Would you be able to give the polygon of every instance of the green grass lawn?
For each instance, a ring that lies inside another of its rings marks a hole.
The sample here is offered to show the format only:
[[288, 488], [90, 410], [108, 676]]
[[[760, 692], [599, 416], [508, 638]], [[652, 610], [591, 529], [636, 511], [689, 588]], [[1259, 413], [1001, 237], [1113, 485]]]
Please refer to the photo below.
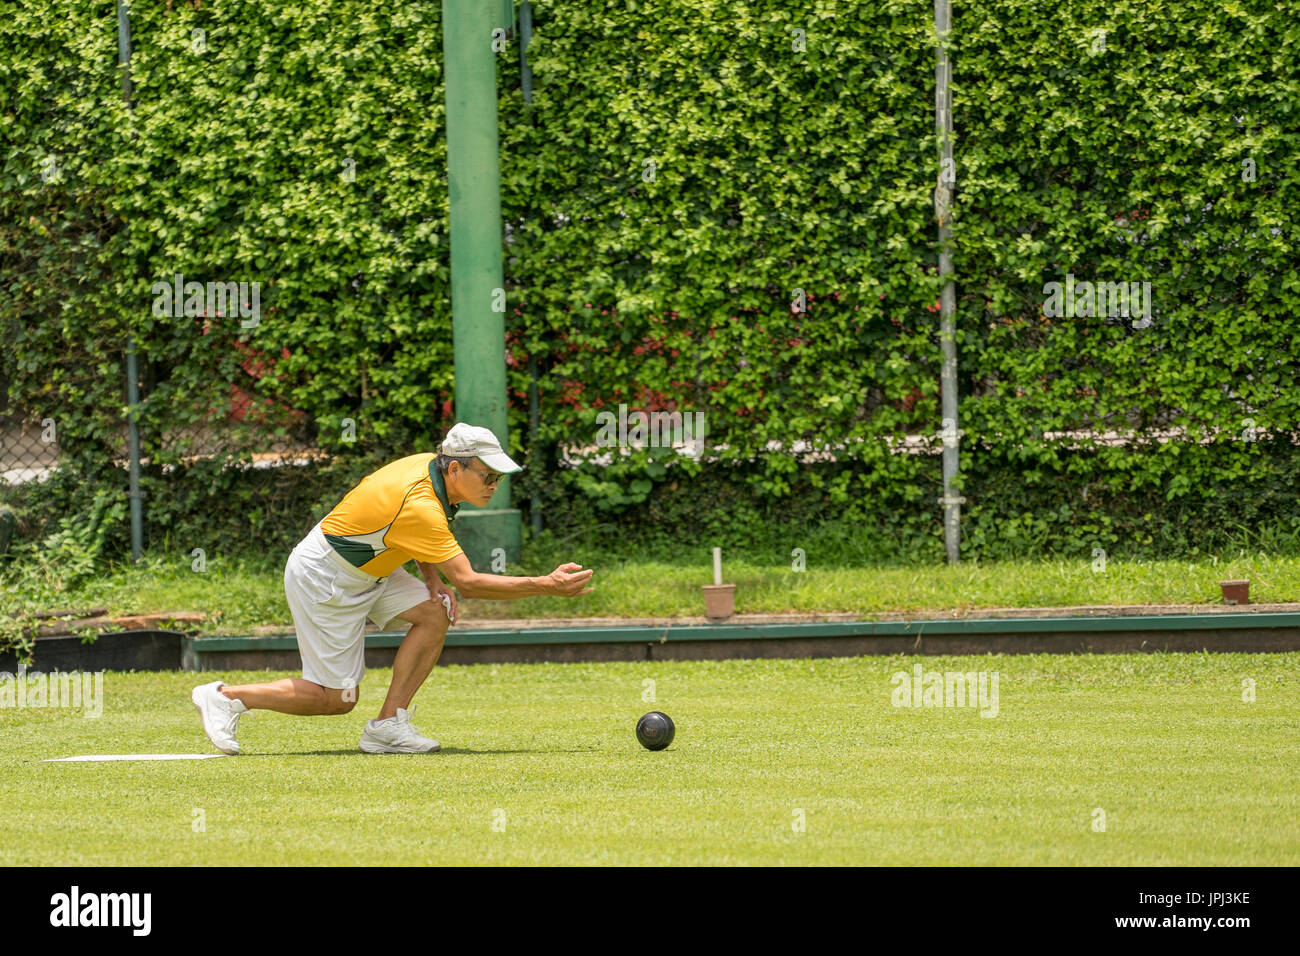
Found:
[[[1154, 654], [1099, 656], [1011, 656], [465, 666], [438, 668], [417, 698], [416, 726], [443, 742], [442, 754], [370, 757], [356, 750], [362, 724], [376, 709], [391, 672], [369, 671], [357, 710], [345, 716], [302, 718], [263, 713], [241, 719], [242, 757], [164, 763], [41, 763], [46, 758], [95, 753], [212, 753], [187, 695], [199, 679], [262, 680], [267, 674], [108, 673], [102, 717], [90, 719], [71, 709], [0, 710], [0, 865], [770, 864], [1300, 865], [1300, 655]], [[928, 671], [973, 670], [999, 673], [997, 717], [981, 717], [977, 708], [893, 707], [891, 675], [920, 663]], [[637, 716], [654, 708], [670, 713], [679, 728], [671, 749], [645, 752], [632, 736]], [[1242, 701], [1245, 680], [1254, 681], [1255, 702]], [[645, 679], [654, 680], [655, 702], [644, 702]], [[1105, 812], [1105, 832], [1093, 831], [1097, 809]]]
[[[1189, 561], [1107, 561], [1104, 571], [1094, 571], [1092, 561], [1055, 559], [999, 563], [900, 567], [818, 568], [812, 555], [805, 571], [795, 572], [789, 567], [728, 562], [724, 579], [735, 584], [737, 613], [922, 611], [992, 607], [1043, 607], [1094, 604], [1222, 604], [1218, 581], [1231, 578], [1249, 578], [1254, 603], [1300, 602], [1300, 557], [1257, 555]], [[283, 566], [210, 557], [205, 572], [194, 572], [189, 561], [152, 559], [139, 566], [120, 566], [57, 598], [62, 607], [107, 606], [114, 615], [172, 610], [205, 611], [211, 616], [204, 631], [239, 635], [258, 625], [292, 626], [283, 592]], [[701, 585], [713, 582], [707, 554], [695, 565], [591, 559], [578, 553], [572, 558], [595, 568], [594, 593], [575, 599], [542, 597], [510, 601], [466, 601], [461, 605], [466, 618], [537, 618], [583, 616], [690, 616], [704, 613]], [[555, 567], [551, 565], [508, 569], [508, 573], [542, 574]]]

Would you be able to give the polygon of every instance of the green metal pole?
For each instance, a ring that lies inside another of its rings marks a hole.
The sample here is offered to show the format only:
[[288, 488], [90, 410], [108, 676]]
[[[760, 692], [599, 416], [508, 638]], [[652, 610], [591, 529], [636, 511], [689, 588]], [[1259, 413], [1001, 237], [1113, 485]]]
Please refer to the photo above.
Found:
[[[140, 457], [137, 412], [139, 401], [137, 357], [132, 333], [128, 331], [127, 342], [128, 432], [129, 486], [129, 503], [132, 550], [133, 560], [139, 561], [142, 553], [143, 535], [143, 520], [140, 490]], [[132, 105], [132, 85], [129, 66], [131, 53], [129, 12], [124, 0], [117, 3], [119, 64], [122, 69], [122, 85], [124, 102], [129, 110]]]
[[[493, 33], [502, 23], [502, 8], [477, 0], [443, 0], [446, 121], [450, 215], [453, 333], [457, 420], [491, 429], [508, 452], [508, 429], [504, 318], [503, 237], [500, 203], [496, 68]], [[476, 570], [488, 571], [499, 548], [508, 561], [517, 561], [522, 548], [521, 512], [510, 507], [510, 479], [505, 478], [486, 510], [466, 503], [457, 519], [456, 537]]]

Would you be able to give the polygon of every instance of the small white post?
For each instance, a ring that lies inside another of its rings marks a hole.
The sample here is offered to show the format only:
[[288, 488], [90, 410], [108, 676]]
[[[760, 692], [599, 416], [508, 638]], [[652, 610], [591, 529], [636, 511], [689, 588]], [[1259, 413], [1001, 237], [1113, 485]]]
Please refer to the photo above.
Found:
[[715, 586], [721, 586], [722, 582], [721, 567], [721, 547], [713, 547], [714, 580]]

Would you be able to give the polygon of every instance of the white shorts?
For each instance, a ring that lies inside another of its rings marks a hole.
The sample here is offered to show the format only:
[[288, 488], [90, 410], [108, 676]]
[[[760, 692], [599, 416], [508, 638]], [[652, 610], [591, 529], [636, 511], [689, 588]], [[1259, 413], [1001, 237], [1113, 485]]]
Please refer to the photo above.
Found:
[[351, 565], [329, 545], [318, 524], [293, 550], [287, 562], [284, 575], [285, 590], [295, 626], [298, 645], [303, 664], [303, 678], [330, 689], [356, 688], [365, 673], [365, 625], [367, 617], [382, 629], [401, 614], [432, 598], [425, 583], [399, 567], [385, 578], [378, 578]]

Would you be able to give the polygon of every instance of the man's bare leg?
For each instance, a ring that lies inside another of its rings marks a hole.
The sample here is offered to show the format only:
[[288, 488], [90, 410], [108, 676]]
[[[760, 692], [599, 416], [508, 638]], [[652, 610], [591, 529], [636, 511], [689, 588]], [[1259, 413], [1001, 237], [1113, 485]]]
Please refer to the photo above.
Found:
[[323, 715], [346, 714], [354, 708], [359, 692], [359, 688], [333, 689], [299, 678], [290, 678], [267, 683], [235, 686], [222, 686], [219, 691], [227, 698], [240, 700], [250, 709], [263, 709], [293, 715]]
[[440, 602], [428, 600], [398, 616], [412, 624], [400, 646], [394, 660], [392, 681], [386, 698], [376, 720], [380, 721], [396, 716], [398, 708], [409, 709], [410, 702], [431, 671], [441, 653], [449, 624], [446, 610]]

